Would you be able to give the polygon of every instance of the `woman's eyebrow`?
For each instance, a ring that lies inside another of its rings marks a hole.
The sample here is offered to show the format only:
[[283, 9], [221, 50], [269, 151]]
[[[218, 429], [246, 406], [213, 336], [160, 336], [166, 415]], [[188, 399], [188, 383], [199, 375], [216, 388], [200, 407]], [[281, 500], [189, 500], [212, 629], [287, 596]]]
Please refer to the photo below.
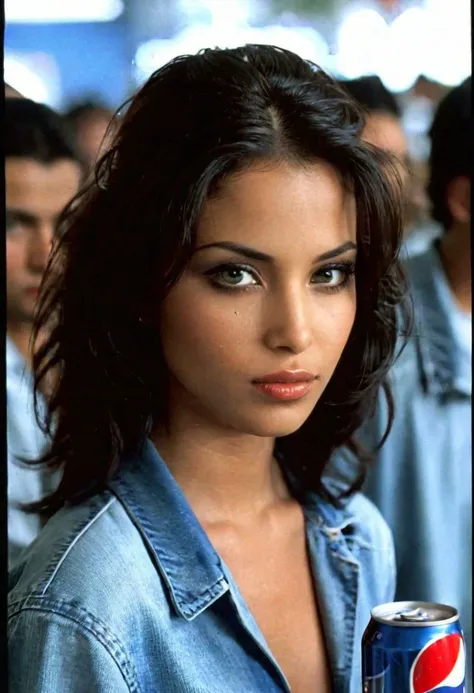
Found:
[[273, 262], [274, 258], [269, 255], [252, 248], [229, 241], [223, 241], [200, 246], [194, 252], [198, 252], [205, 249], [214, 248], [219, 248], [233, 251], [251, 259], [267, 262]]
[[349, 241], [331, 250], [327, 251], [316, 258], [314, 262], [319, 262], [330, 259], [334, 258], [350, 250], [357, 250], [357, 244], [351, 241]]
[[[222, 241], [201, 246], [196, 249], [194, 253], [211, 248], [219, 248], [229, 250], [235, 252], [248, 258], [269, 263], [274, 262], [274, 258], [271, 256], [255, 249], [243, 245], [228, 241]], [[336, 257], [349, 250], [356, 250], [357, 246], [355, 242], [350, 241], [341, 245], [322, 254], [315, 258], [314, 263], [329, 259]]]

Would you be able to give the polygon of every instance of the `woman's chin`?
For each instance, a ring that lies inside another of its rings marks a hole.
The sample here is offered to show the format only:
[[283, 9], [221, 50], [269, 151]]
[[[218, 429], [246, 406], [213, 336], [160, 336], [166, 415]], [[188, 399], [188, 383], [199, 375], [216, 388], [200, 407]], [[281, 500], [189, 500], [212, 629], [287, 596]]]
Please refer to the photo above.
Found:
[[311, 412], [304, 415], [300, 412], [290, 412], [282, 412], [276, 415], [260, 417], [256, 416], [250, 421], [241, 430], [246, 433], [260, 437], [278, 438], [290, 435], [298, 430], [305, 422]]

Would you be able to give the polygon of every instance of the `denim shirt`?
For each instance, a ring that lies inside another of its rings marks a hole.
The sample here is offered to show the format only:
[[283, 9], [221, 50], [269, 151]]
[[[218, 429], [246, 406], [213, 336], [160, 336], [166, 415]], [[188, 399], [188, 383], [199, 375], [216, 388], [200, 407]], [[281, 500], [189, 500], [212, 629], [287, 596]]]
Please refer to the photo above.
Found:
[[[9, 614], [9, 673], [11, 690], [20, 693], [289, 693], [290, 687], [223, 560], [217, 554], [172, 475], [149, 440], [139, 455], [123, 463], [116, 478], [103, 493], [72, 507], [62, 509], [49, 522], [10, 573]], [[313, 496], [304, 505], [307, 539], [330, 664], [334, 693], [361, 693], [361, 639], [373, 606], [392, 600], [395, 583], [393, 543], [389, 529], [371, 502], [356, 493], [343, 508]]]
[[[454, 328], [453, 314], [457, 310], [447, 284], [435, 246], [409, 260], [406, 265], [414, 303], [415, 323], [414, 333], [391, 373], [391, 382], [395, 405], [395, 417], [391, 433], [378, 453], [365, 490], [381, 511], [394, 535], [397, 564], [397, 600], [413, 599], [446, 603], [458, 608], [466, 639], [468, 677], [472, 668], [472, 451], [471, 407], [472, 390], [470, 353], [464, 348], [460, 348], [461, 339]], [[385, 430], [387, 411], [385, 400], [381, 398], [375, 417], [364, 426], [359, 437], [366, 447], [373, 450]], [[468, 682], [466, 690], [472, 691], [472, 682]]]
[[[33, 396], [33, 379], [24, 359], [10, 338], [6, 339], [7, 428], [8, 468], [8, 556], [10, 565], [16, 560], [22, 549], [30, 544], [38, 534], [41, 528], [40, 520], [38, 515], [25, 514], [17, 505], [21, 503], [29, 503], [39, 500], [47, 490], [47, 476], [42, 470], [24, 467], [18, 458], [37, 458], [42, 454], [48, 441], [39, 427], [35, 416]], [[45, 404], [40, 395], [38, 401], [40, 413], [45, 411]]]

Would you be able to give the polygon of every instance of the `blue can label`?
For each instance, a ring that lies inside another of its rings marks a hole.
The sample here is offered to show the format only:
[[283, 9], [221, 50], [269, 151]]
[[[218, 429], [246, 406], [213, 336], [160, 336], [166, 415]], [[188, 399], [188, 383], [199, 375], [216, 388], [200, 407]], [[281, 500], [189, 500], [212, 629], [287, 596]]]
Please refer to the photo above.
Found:
[[378, 624], [371, 620], [364, 636], [363, 643], [363, 693], [465, 693], [465, 648], [462, 632], [457, 624], [435, 627], [421, 628], [400, 628]]

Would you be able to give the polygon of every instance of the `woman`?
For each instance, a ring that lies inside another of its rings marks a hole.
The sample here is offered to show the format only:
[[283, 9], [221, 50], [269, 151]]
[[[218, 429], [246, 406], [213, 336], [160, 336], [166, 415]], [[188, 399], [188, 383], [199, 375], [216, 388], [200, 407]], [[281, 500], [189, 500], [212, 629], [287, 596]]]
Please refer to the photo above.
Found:
[[395, 352], [395, 311], [403, 289], [397, 256], [401, 233], [400, 197], [387, 156], [359, 140], [363, 122], [359, 109], [324, 72], [289, 52], [265, 45], [213, 51], [176, 59], [155, 73], [133, 99], [113, 145], [97, 169], [95, 183], [70, 207], [48, 270], [36, 327], [51, 326], [51, 335], [36, 357], [37, 387], [56, 368], [58, 381], [49, 406], [56, 431], [46, 462], [63, 473], [59, 488], [38, 508], [53, 517], [12, 573], [10, 600], [10, 677], [12, 690], [42, 693], [147, 693], [360, 692], [360, 639], [374, 604], [392, 600], [395, 576], [391, 535], [376, 509], [353, 488], [348, 491], [323, 474], [333, 450], [344, 445], [356, 448], [351, 436], [369, 412]]

